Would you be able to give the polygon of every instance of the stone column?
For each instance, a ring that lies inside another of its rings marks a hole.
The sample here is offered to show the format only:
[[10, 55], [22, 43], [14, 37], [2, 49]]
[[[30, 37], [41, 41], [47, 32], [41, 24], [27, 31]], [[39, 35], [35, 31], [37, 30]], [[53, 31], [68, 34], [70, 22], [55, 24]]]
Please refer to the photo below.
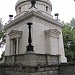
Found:
[[59, 54], [59, 36], [58, 38], [58, 56]]
[[47, 35], [46, 38], [46, 47], [47, 51], [46, 52], [47, 54], [51, 54], [51, 40], [50, 36]]
[[13, 53], [13, 41], [14, 40], [10, 39], [10, 55], [14, 54]]
[[10, 54], [8, 55], [11, 55], [11, 38], [10, 41]]
[[16, 54], [19, 54], [19, 38], [15, 39], [17, 40], [17, 45]]

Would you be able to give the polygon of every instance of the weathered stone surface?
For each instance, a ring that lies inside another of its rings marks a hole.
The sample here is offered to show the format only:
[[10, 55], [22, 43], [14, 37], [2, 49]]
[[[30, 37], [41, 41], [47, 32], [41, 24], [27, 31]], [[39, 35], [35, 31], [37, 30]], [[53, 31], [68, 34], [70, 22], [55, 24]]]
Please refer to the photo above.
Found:
[[66, 64], [61, 64], [59, 68], [60, 75], [74, 75], [75, 73], [75, 63], [64, 63]]
[[57, 55], [41, 54], [31, 53], [27, 53], [25, 54], [19, 54], [21, 55], [17, 54], [19, 55], [6, 56], [5, 57], [5, 64], [9, 65], [13, 65], [16, 64], [14, 65], [24, 66], [28, 65], [31, 66], [35, 66], [39, 65], [37, 66], [42, 65], [58, 65], [59, 63], [58, 58], [59, 60], [59, 56]]
[[69, 63], [71, 64], [66, 63], [65, 64], [61, 64], [57, 66], [58, 65], [54, 66], [56, 65], [49, 65], [43, 66], [45, 65], [40, 65], [40, 67], [36, 66], [38, 67], [31, 67], [21, 66], [23, 67], [19, 66], [15, 66], [17, 65], [11, 66], [10, 64], [10, 66], [2, 64], [0, 66], [0, 75], [75, 75], [75, 63]]

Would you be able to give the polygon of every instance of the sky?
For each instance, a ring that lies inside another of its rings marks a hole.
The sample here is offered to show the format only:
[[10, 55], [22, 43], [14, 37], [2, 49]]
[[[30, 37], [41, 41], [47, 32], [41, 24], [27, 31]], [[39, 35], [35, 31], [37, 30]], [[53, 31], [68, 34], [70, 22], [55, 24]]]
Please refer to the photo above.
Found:
[[59, 19], [65, 22], [71, 22], [69, 21], [73, 18], [75, 18], [75, 1], [73, 0], [50, 0], [52, 4], [53, 8], [52, 9], [52, 15], [56, 14], [54, 13], [59, 13]]
[[[73, 18], [75, 18], [75, 4], [74, 0], [50, 0], [50, 1], [52, 4], [52, 15], [54, 16], [55, 13], [59, 13], [59, 19], [62, 21], [67, 22], [71, 22], [69, 21]], [[15, 5], [18, 0], [0, 0], [0, 16], [4, 22], [4, 23], [8, 23], [6, 22], [9, 20], [9, 16], [11, 13], [14, 17], [16, 14], [15, 9]], [[4, 48], [2, 49], [1, 47], [0, 54], [1, 54]]]

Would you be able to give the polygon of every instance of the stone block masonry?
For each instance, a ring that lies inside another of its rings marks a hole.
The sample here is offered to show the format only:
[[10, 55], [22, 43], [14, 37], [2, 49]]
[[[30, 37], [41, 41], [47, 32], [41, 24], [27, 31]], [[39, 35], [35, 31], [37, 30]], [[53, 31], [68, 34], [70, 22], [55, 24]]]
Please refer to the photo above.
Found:
[[44, 65], [56, 65], [57, 64], [58, 66], [59, 62], [59, 58], [60, 56], [59, 55], [55, 55], [43, 54], [29, 53], [24, 53], [26, 54], [21, 54], [8, 56], [5, 56], [5, 64], [7, 65], [11, 65], [15, 64], [21, 66], [19, 65], [27, 66], [31, 66]]
[[46, 65], [48, 66], [33, 66], [35, 67], [27, 66], [22, 66], [12, 65], [14, 66], [10, 65], [8, 65], [10, 66], [6, 65], [3, 67], [3, 71], [1, 72], [2, 69], [0, 69], [0, 75], [59, 75], [58, 66], [56, 65], [50, 66]]
[[75, 63], [64, 63], [59, 66], [59, 71], [60, 75], [75, 75]]
[[63, 63], [63, 64], [59, 62], [58, 58], [61, 56], [56, 55], [42, 54], [28, 53], [25, 54], [15, 55], [9, 56], [5, 56], [5, 62], [1, 64], [0, 65], [0, 75], [75, 75], [75, 63]]
[[31, 53], [30, 52], [28, 53], [22, 54], [18, 55], [20, 54], [17, 55], [5, 56], [5, 60], [4, 63], [0, 65], [0, 75], [51, 75], [49, 74], [54, 75], [59, 75], [58, 65], [59, 63], [59, 59], [58, 61], [59, 57], [58, 55], [41, 54]]

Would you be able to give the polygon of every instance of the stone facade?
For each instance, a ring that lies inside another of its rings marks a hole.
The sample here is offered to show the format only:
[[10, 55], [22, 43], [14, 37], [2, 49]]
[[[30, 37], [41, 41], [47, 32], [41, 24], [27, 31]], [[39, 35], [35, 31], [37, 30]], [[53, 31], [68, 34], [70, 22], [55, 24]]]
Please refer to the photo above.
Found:
[[[24, 54], [26, 51], [26, 47], [28, 44], [28, 28], [27, 24], [28, 22], [32, 22], [33, 23], [32, 28], [32, 43], [34, 47], [34, 52], [40, 54], [45, 54], [56, 55], [60, 55], [60, 62], [66, 62], [67, 60], [64, 53], [64, 48], [62, 34], [62, 29], [63, 25], [57, 21], [56, 21], [51, 17], [52, 5], [49, 0], [36, 0], [36, 8], [32, 7], [33, 8], [29, 8], [31, 4], [30, 5], [30, 0], [18, 0], [18, 2], [16, 4], [15, 8], [16, 12], [16, 16], [15, 19], [6, 25], [6, 43], [5, 56], [15, 55], [16, 54]], [[28, 12], [25, 12], [26, 11]]]
[[[14, 53], [13, 51], [15, 50], [13, 48], [10, 48], [11, 47], [10, 45], [11, 41], [10, 43], [10, 38], [9, 34], [11, 31], [15, 31], [15, 30], [19, 32], [22, 32], [21, 38], [20, 38], [18, 42], [19, 42], [19, 47], [17, 52], [19, 52], [14, 54], [24, 54], [26, 51], [26, 47], [28, 43], [27, 44], [28, 36], [28, 28], [27, 24], [28, 22], [32, 22], [33, 23], [32, 28], [32, 38], [33, 42], [32, 42], [34, 46], [34, 49], [35, 53], [45, 54], [49, 53], [47, 54], [56, 55], [61, 55], [60, 60], [60, 62], [66, 62], [65, 54], [64, 53], [64, 49], [62, 35], [62, 24], [58, 23], [60, 22], [55, 21], [51, 18], [44, 15], [38, 12], [34, 11], [33, 12], [33, 8], [32, 11], [28, 12], [30, 13], [25, 14], [19, 18], [17, 19], [16, 19], [7, 25], [6, 28], [7, 29], [6, 32], [7, 32], [6, 39], [6, 44], [7, 42], [6, 46], [5, 55], [13, 55]], [[46, 31], [49, 30], [48, 38], [45, 32]], [[55, 45], [55, 49], [54, 47]], [[11, 49], [12, 49], [13, 49], [12, 51]], [[13, 52], [11, 53], [9, 52]], [[14, 37], [14, 34], [13, 35]], [[17, 34], [16, 35], [17, 37]], [[47, 47], [48, 46], [50, 47]]]

